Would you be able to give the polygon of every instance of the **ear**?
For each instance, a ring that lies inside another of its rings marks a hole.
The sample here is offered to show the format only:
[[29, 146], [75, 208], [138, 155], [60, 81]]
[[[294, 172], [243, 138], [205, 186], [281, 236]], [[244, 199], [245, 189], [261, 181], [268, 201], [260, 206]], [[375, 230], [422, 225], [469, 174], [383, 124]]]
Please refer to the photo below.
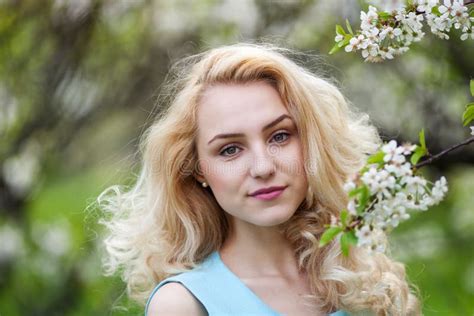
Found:
[[204, 182], [206, 182], [206, 180], [199, 164], [195, 170], [194, 169], [193, 175], [196, 180], [201, 183]]
[[194, 176], [197, 181], [201, 183], [204, 182], [206, 182], [206, 180], [202, 175], [196, 174]]

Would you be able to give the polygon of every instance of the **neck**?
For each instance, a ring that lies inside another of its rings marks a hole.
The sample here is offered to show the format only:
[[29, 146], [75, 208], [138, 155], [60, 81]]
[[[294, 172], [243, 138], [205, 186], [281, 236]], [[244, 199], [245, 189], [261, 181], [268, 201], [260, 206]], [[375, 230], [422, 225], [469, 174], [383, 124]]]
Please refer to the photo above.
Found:
[[296, 260], [293, 249], [290, 243], [282, 234], [277, 226], [269, 227], [263, 227], [255, 225], [235, 219], [231, 221], [232, 230], [220, 250], [221, 257], [226, 264], [239, 270], [241, 276], [250, 278], [260, 276], [278, 276], [295, 277], [299, 274]]

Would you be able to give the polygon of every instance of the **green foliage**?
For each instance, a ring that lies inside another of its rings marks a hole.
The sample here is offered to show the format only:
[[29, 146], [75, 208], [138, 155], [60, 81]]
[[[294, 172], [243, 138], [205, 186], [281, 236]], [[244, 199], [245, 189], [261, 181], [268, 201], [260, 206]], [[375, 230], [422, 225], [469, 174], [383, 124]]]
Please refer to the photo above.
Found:
[[346, 34], [342, 26], [340, 25], [336, 25], [336, 33], [339, 35], [344, 35]]
[[346, 26], [350, 34], [353, 36], [355, 35], [350, 24], [349, 20], [347, 18], [346, 20]]
[[421, 148], [427, 151], [427, 149], [426, 145], [424, 129], [422, 129], [419, 134], [419, 142], [421, 146]]
[[336, 34], [339, 35], [343, 36], [343, 39], [339, 42], [335, 44], [329, 52], [329, 54], [333, 54], [338, 51], [349, 43], [351, 39], [354, 35], [352, 29], [347, 19], [346, 21], [346, 25], [348, 29], [349, 33], [348, 35], [341, 25], [336, 25]]
[[356, 197], [358, 202], [357, 207], [356, 209], [358, 214], [362, 213], [366, 207], [368, 202], [369, 202], [370, 192], [368, 187], [364, 184], [357, 187], [349, 192], [349, 197]]
[[[467, 104], [464, 112], [462, 116], [463, 126], [466, 126], [470, 124], [474, 119], [474, 102], [470, 102], [472, 103]], [[474, 98], [474, 79], [471, 79], [470, 82], [470, 90], [471, 96], [473, 96]]]
[[358, 239], [354, 232], [355, 231], [346, 231], [348, 232], [344, 232], [341, 237], [341, 249], [344, 255], [347, 256], [349, 255], [349, 250], [351, 245], [353, 246], [357, 245]]
[[365, 185], [363, 185], [359, 188], [361, 189], [359, 193], [358, 194], [358, 204], [356, 209], [358, 214], [362, 214], [366, 207], [368, 202], [369, 202], [370, 193], [369, 188]]
[[344, 210], [341, 211], [340, 218], [341, 222], [344, 228], [345, 227], [346, 227], [349, 216], [349, 215], [348, 211], [344, 209]]
[[393, 17], [393, 15], [392, 14], [388, 12], [381, 11], [379, 12], [378, 13], [379, 18], [381, 21], [385, 21]]
[[439, 17], [440, 15], [441, 17], [441, 14], [439, 10], [439, 6], [435, 6], [432, 8], [432, 12], [431, 13]]
[[322, 247], [326, 245], [333, 240], [336, 236], [342, 232], [342, 228], [340, 227], [330, 227], [323, 233], [320, 239], [319, 246]]
[[417, 145], [416, 149], [415, 150], [410, 159], [412, 165], [416, 165], [420, 159], [428, 154], [428, 150], [427, 150], [425, 138], [424, 129], [422, 129], [419, 134], [419, 141], [420, 145]]
[[378, 152], [368, 157], [367, 162], [367, 164], [376, 164], [380, 166], [383, 165], [384, 161], [384, 159], [385, 153], [382, 151], [378, 151]]
[[468, 103], [470, 104], [466, 105], [466, 108], [463, 114], [463, 125], [466, 126], [470, 124], [474, 119], [474, 103]]

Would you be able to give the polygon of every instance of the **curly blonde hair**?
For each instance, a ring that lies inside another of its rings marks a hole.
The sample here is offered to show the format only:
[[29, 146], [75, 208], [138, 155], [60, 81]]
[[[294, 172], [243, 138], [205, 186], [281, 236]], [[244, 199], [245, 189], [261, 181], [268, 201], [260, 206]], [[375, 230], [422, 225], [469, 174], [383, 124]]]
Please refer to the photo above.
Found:
[[329, 312], [335, 307], [355, 314], [368, 312], [378, 315], [419, 315], [420, 311], [418, 300], [407, 283], [403, 264], [395, 262], [384, 254], [368, 255], [361, 248], [353, 248], [349, 257], [343, 257], [337, 240], [320, 249], [318, 242], [326, 224], [346, 206], [347, 198], [342, 186], [345, 180], [364, 165], [366, 157], [377, 149], [381, 142], [376, 129], [369, 123], [368, 116], [352, 109], [335, 84], [312, 73], [288, 57], [292, 51], [262, 44], [238, 44], [217, 48], [185, 59], [176, 65], [174, 75], [169, 78], [169, 105], [163, 110], [144, 136], [142, 143], [143, 165], [137, 181], [133, 187], [126, 189], [115, 186], [103, 192], [98, 200], [105, 213], [101, 221], [106, 227], [104, 266], [107, 275], [120, 273], [127, 286], [128, 295], [143, 304], [156, 283], [171, 275], [191, 269], [223, 244], [229, 228], [224, 212], [209, 190], [203, 190], [196, 179], [198, 158], [195, 143], [197, 127], [196, 114], [202, 92], [209, 86], [220, 83], [245, 83], [264, 80], [272, 83], [295, 121], [301, 139], [309, 187], [306, 197], [292, 218], [279, 227], [292, 244], [300, 266], [308, 273], [314, 300], [322, 310]]

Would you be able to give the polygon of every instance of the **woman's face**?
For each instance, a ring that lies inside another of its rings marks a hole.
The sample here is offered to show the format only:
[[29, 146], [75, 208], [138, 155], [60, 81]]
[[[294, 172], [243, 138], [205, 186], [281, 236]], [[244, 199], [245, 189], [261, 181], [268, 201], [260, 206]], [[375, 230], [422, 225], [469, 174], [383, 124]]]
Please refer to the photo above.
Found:
[[[219, 205], [234, 219], [260, 226], [273, 226], [287, 221], [294, 213], [305, 197], [308, 186], [302, 154], [302, 146], [294, 123], [276, 90], [265, 81], [246, 84], [219, 84], [206, 89], [199, 105], [197, 117], [198, 123], [197, 148], [202, 177], [198, 175], [198, 180], [207, 182]], [[271, 187], [279, 187], [284, 189], [262, 195], [252, 196], [255, 191]]]

